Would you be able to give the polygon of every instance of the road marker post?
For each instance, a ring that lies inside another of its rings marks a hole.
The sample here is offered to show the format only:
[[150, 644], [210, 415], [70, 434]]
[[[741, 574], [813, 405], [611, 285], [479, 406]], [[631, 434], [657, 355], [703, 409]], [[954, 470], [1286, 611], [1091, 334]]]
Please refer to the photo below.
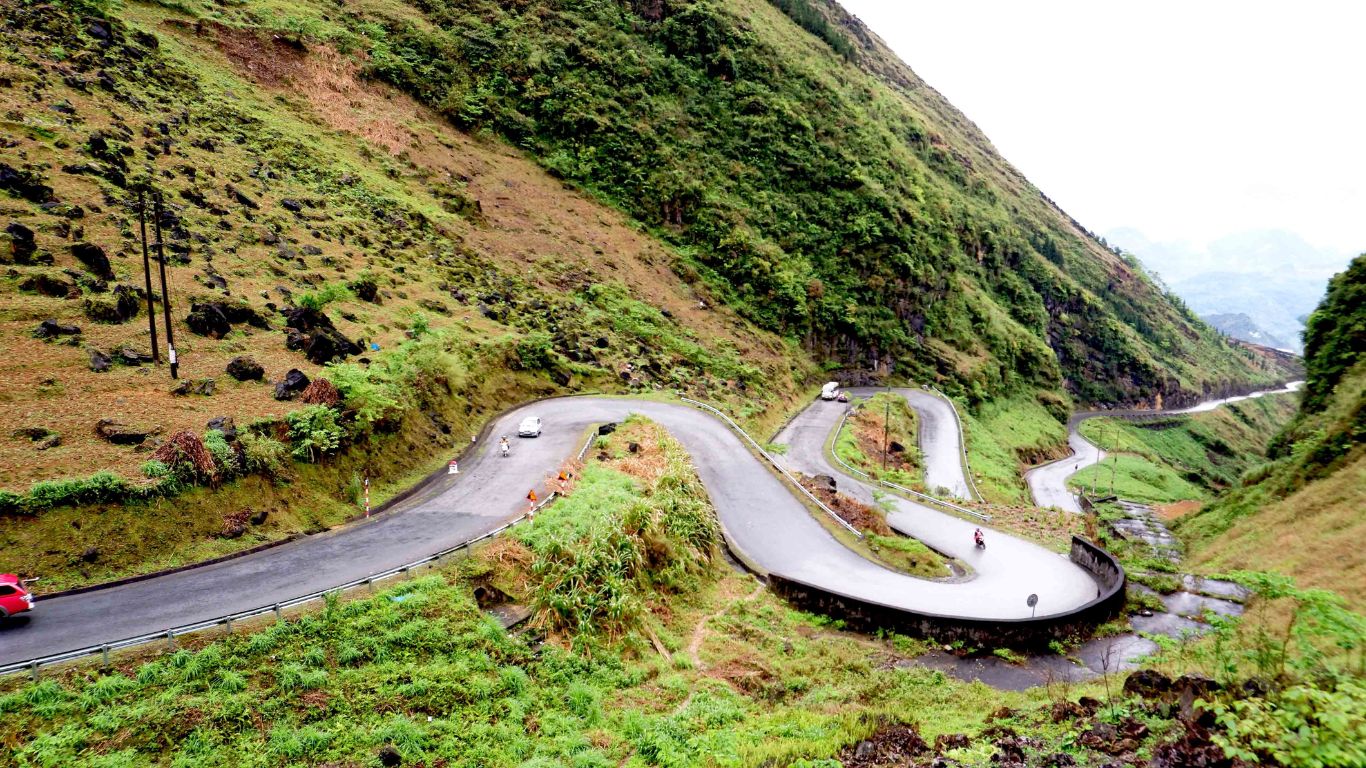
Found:
[[455, 475], [459, 474], [458, 464], [458, 460], [452, 459], [448, 464], [448, 475]]
[[364, 491], [364, 509], [366, 518], [370, 517], [371, 508], [370, 506], [369, 481], [368, 476], [365, 476], [363, 481]]

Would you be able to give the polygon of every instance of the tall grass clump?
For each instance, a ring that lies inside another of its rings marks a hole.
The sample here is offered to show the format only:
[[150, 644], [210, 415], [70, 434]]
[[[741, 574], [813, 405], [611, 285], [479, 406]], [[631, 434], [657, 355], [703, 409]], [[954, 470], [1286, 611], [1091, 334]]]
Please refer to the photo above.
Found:
[[704, 491], [682, 448], [668, 439], [660, 439], [661, 455], [644, 460], [658, 463], [653, 477], [643, 479], [599, 464], [586, 466], [574, 493], [541, 513], [532, 525], [518, 529], [515, 537], [532, 551], [531, 602], [544, 626], [583, 635], [618, 633], [639, 619], [651, 594], [682, 592], [696, 587], [715, 559], [720, 529]]

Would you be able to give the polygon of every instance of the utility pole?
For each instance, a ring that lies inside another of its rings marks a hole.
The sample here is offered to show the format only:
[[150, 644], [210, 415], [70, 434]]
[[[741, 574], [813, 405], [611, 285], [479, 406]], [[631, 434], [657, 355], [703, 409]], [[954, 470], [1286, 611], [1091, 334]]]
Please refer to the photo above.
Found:
[[[1102, 461], [1101, 453], [1100, 440], [1098, 440], [1096, 446], [1096, 451], [1097, 457], [1096, 464], [1100, 465]], [[1096, 494], [1096, 473], [1093, 473], [1092, 492], [1093, 498]], [[1080, 432], [1080, 422], [1078, 425], [1078, 432]]]
[[145, 189], [140, 188], [138, 192], [138, 207], [145, 282], [145, 294], [147, 306], [149, 329], [151, 344], [151, 352], [154, 364], [160, 364], [160, 357], [155, 319], [153, 292], [150, 270], [149, 250], [147, 244], [146, 213], [146, 200]]
[[168, 348], [168, 359], [170, 366], [170, 373], [173, 380], [178, 378], [178, 363], [176, 351], [174, 345], [166, 270], [166, 263], [161, 225], [162, 213], [162, 198], [160, 192], [154, 192], [154, 224], [156, 240], [157, 259], [159, 263], [165, 328]]

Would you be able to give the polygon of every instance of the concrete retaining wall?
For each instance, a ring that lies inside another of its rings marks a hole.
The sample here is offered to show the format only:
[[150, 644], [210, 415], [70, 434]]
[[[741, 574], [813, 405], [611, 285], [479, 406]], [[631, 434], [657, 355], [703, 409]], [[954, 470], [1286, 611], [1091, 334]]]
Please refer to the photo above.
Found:
[[1045, 649], [1050, 641], [1087, 635], [1097, 626], [1117, 616], [1124, 606], [1126, 576], [1121, 566], [1110, 554], [1084, 539], [1073, 537], [1070, 559], [1093, 575], [1098, 584], [1096, 599], [1068, 613], [1012, 620], [988, 620], [918, 613], [836, 593], [775, 574], [769, 576], [770, 587], [779, 595], [802, 609], [844, 620], [850, 627], [862, 630], [889, 629], [906, 634], [948, 642], [959, 640], [980, 648], [1008, 647], [1028, 650]]

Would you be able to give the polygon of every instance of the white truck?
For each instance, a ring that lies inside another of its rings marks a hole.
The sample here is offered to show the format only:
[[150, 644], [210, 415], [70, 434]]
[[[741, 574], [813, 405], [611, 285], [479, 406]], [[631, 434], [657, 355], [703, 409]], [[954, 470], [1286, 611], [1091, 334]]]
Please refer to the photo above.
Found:
[[839, 382], [831, 381], [823, 385], [820, 396], [822, 400], [831, 401], [835, 400], [838, 396], [839, 392]]

